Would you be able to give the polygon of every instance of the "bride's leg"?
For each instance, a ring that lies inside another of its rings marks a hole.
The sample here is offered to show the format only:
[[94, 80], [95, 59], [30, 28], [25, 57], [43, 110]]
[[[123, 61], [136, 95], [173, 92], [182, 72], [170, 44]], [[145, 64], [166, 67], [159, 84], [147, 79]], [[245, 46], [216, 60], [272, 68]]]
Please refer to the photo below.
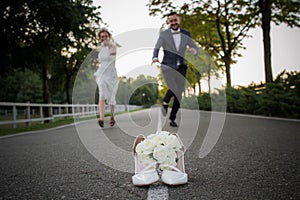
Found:
[[114, 117], [115, 105], [110, 105], [110, 113], [111, 119], [114, 119]]
[[114, 126], [115, 122], [114, 117], [115, 105], [110, 105], [110, 117], [111, 115], [110, 120], [110, 126]]
[[105, 118], [104, 114], [105, 116], [105, 100], [99, 100], [99, 120], [104, 121], [104, 116]]

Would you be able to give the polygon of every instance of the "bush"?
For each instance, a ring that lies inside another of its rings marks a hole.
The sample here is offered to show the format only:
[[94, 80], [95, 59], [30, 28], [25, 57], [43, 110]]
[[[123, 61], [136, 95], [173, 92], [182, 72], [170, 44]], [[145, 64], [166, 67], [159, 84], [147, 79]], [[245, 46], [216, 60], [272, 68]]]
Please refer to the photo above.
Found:
[[191, 96], [193, 97], [185, 97], [182, 99], [181, 106], [182, 108], [193, 109], [199, 109], [199, 106], [198, 101], [196, 96]]
[[[226, 102], [224, 102], [224, 91], [220, 90], [216, 93], [212, 94], [204, 93], [197, 97], [200, 110], [211, 110], [213, 105], [215, 111], [224, 111], [225, 104], [228, 112], [234, 113], [255, 114], [268, 116], [272, 116], [294, 118], [300, 118], [300, 72], [288, 72], [282, 71], [276, 78], [273, 83], [270, 83], [266, 85], [257, 85], [253, 84], [246, 87], [242, 87], [234, 88], [230, 87], [225, 89], [226, 95]], [[190, 104], [188, 99], [186, 97], [183, 103], [186, 107]]]
[[43, 95], [42, 86], [42, 82], [38, 74], [30, 70], [26, 69], [24, 70], [15, 70], [13, 73], [6, 77], [1, 77], [1, 81], [0, 83], [1, 87], [0, 94], [0, 101], [9, 102], [31, 102], [38, 103], [43, 102], [43, 100], [42, 93]]
[[209, 93], [204, 93], [198, 96], [199, 109], [202, 110], [211, 110], [211, 98]]
[[294, 72], [288, 73], [284, 71], [279, 74], [273, 83], [267, 84], [264, 90], [262, 90], [258, 97], [260, 107], [253, 112], [256, 114], [260, 114], [270, 116], [288, 117], [295, 118], [300, 118], [300, 72]]
[[254, 110], [258, 107], [258, 104], [257, 95], [255, 91], [255, 87], [251, 86], [247, 88], [245, 87], [241, 87], [237, 89], [233, 88], [226, 88], [227, 106], [227, 110], [228, 112], [237, 113], [244, 113], [253, 114]]

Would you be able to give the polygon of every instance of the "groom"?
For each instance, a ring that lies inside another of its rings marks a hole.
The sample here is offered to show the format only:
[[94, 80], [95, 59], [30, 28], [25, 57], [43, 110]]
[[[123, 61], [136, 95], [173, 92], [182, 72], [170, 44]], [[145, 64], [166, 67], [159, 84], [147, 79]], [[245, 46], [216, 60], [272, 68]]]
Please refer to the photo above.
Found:
[[179, 109], [182, 96], [185, 86], [185, 78], [186, 74], [187, 66], [185, 62], [185, 57], [187, 45], [191, 54], [195, 55], [198, 53], [198, 49], [196, 45], [192, 39], [189, 31], [180, 28], [180, 18], [176, 12], [171, 12], [168, 16], [168, 21], [170, 28], [166, 30], [161, 32], [156, 44], [154, 48], [152, 63], [159, 62], [158, 58], [159, 50], [162, 46], [164, 54], [163, 59], [161, 63], [161, 69], [166, 83], [168, 88], [167, 92], [163, 100], [162, 110], [162, 114], [166, 116], [168, 109], [168, 104], [173, 96], [174, 97], [173, 104], [170, 116], [170, 126], [175, 127], [179, 126], [175, 121], [177, 113]]

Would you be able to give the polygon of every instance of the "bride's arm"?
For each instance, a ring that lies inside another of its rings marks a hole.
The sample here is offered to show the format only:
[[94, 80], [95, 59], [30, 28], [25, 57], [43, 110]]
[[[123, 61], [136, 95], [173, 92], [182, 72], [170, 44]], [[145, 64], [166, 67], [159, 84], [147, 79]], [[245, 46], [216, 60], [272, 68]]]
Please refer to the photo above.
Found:
[[116, 45], [115, 44], [111, 44], [110, 43], [109, 48], [110, 55], [116, 55]]

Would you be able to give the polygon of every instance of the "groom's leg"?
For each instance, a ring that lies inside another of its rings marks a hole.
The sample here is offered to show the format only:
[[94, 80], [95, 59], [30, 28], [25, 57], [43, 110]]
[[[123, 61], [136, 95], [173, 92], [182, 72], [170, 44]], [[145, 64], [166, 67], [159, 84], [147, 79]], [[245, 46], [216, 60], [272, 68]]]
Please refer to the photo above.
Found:
[[174, 95], [174, 99], [172, 108], [169, 119], [174, 121], [176, 118], [177, 113], [180, 107], [180, 104], [177, 97], [175, 96]]
[[185, 65], [181, 65], [177, 71], [176, 78], [176, 83], [175, 85], [176, 91], [174, 91], [174, 99], [172, 109], [170, 116], [170, 120], [175, 120], [176, 118], [177, 113], [180, 107], [180, 103], [182, 98], [182, 92], [184, 91], [185, 87], [186, 77], [185, 79], [187, 67]]
[[165, 98], [164, 96], [163, 100], [165, 103], [169, 103], [171, 99], [174, 95], [174, 93], [169, 89], [168, 88], [166, 95], [165, 93]]

